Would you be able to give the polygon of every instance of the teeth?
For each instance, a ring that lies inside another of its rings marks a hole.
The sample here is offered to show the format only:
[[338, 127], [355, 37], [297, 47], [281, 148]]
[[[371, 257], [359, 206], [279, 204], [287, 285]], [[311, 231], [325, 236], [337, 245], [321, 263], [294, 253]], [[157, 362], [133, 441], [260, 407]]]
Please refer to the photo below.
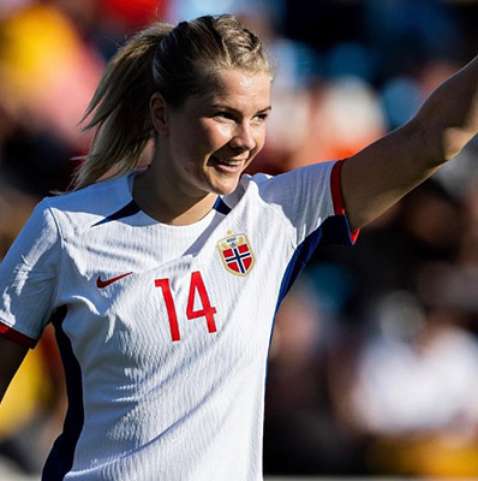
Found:
[[232, 160], [219, 159], [215, 157], [214, 156], [214, 160], [220, 163], [232, 166], [236, 166], [241, 164], [242, 162], [243, 161], [234, 160], [230, 161]]
[[233, 162], [224, 160], [216, 159], [215, 159], [217, 162], [226, 165], [231, 166], [235, 166], [240, 165], [240, 162]]

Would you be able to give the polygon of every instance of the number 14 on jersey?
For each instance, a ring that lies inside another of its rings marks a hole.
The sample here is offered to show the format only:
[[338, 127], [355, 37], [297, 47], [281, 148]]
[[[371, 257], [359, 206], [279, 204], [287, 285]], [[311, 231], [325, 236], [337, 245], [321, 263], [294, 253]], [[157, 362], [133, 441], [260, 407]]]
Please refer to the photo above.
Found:
[[[207, 328], [209, 333], [213, 333], [217, 331], [214, 316], [216, 312], [216, 308], [212, 306], [203, 280], [200, 271], [194, 271], [191, 275], [187, 305], [186, 310], [186, 316], [188, 320], [202, 318], [206, 319]], [[162, 279], [155, 279], [155, 286], [161, 289], [167, 311], [172, 341], [179, 341], [181, 338], [177, 312], [170, 286], [170, 282], [168, 278]], [[201, 308], [194, 310], [196, 296], [199, 297]]]

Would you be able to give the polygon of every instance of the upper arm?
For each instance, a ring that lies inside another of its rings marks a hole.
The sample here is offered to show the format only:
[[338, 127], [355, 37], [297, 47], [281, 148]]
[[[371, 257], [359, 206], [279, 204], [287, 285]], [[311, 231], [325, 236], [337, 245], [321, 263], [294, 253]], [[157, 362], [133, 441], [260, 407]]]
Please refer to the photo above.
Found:
[[56, 287], [60, 240], [58, 230], [50, 212], [44, 202], [38, 205], [0, 264], [0, 399], [2, 398], [10, 382], [24, 358], [28, 348], [34, 346], [43, 329], [45, 321], [53, 307], [53, 300]]
[[351, 222], [355, 227], [359, 227], [371, 221], [396, 202], [413, 188], [434, 173], [442, 163], [454, 157], [478, 131], [478, 96], [476, 91], [478, 72], [478, 56], [475, 59], [436, 89], [426, 101], [412, 120], [400, 128], [374, 143], [347, 161], [343, 169], [342, 186], [344, 199]]
[[59, 266], [60, 252], [61, 245], [58, 230], [49, 209], [43, 204], [38, 206], [0, 264], [0, 333], [9, 332], [14, 341], [19, 339], [33, 345], [40, 336], [54, 306]]
[[5, 392], [23, 360], [29, 348], [5, 338], [0, 337], [0, 401], [3, 399]]
[[398, 201], [408, 192], [421, 183], [438, 169], [438, 164], [432, 161], [433, 152], [430, 146], [429, 136], [424, 130], [424, 124], [418, 116], [415, 119], [380, 139], [346, 161], [342, 169], [341, 184], [343, 197], [350, 222], [354, 228], [359, 228], [373, 220]]

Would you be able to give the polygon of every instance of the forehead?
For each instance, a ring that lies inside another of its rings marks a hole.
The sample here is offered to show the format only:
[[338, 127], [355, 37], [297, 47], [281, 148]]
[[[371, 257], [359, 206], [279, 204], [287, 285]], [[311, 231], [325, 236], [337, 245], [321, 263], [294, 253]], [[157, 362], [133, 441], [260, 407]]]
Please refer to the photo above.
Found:
[[270, 105], [270, 94], [272, 78], [270, 74], [266, 72], [251, 73], [236, 69], [228, 69], [226, 70], [221, 70], [214, 74], [213, 81], [211, 85], [210, 91], [196, 97], [193, 101], [203, 104], [220, 104], [237, 110], [246, 111], [257, 111], [267, 109]]

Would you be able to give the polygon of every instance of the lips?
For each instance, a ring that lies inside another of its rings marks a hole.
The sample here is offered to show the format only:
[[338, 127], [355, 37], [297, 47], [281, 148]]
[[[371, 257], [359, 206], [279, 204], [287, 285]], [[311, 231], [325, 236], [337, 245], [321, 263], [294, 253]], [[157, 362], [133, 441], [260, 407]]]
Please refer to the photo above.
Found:
[[229, 173], [235, 173], [242, 170], [246, 160], [238, 159], [222, 159], [212, 156], [210, 158], [214, 167], [221, 171]]

